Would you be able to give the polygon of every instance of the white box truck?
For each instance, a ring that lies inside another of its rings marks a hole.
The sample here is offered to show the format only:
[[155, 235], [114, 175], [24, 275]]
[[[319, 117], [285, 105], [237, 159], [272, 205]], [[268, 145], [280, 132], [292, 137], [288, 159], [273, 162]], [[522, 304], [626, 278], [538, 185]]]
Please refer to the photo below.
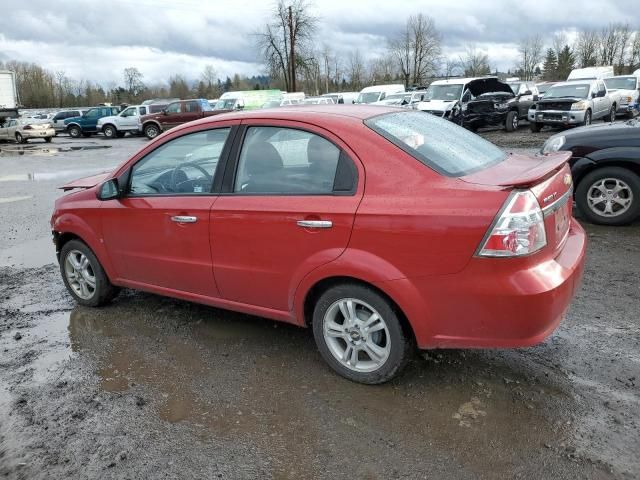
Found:
[[0, 124], [4, 123], [5, 119], [18, 117], [18, 99], [14, 72], [6, 70], [0, 70]]

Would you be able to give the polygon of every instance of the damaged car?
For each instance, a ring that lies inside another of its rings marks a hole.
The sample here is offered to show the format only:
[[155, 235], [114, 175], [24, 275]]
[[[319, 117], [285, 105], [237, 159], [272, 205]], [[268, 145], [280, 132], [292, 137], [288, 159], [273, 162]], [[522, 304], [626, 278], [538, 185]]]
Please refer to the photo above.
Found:
[[512, 85], [501, 81], [496, 78], [484, 78], [468, 83], [467, 88], [473, 97], [470, 101], [462, 104], [462, 125], [475, 132], [479, 127], [492, 126], [503, 126], [509, 132], [517, 130], [520, 120], [527, 119], [528, 110], [537, 98], [537, 90], [535, 91], [535, 85], [523, 82]]

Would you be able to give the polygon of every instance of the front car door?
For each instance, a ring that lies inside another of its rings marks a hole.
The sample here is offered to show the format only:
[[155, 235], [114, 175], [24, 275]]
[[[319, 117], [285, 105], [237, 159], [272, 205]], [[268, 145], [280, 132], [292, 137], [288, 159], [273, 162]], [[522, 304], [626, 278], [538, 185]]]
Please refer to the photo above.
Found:
[[138, 112], [137, 107], [127, 107], [123, 112], [119, 114], [119, 118], [118, 123], [119, 123], [118, 128], [122, 130], [130, 130], [137, 129], [138, 117]]
[[303, 277], [316, 268], [337, 258], [347, 246], [355, 216], [364, 188], [364, 171], [353, 153], [334, 135], [317, 127], [285, 121], [243, 121], [243, 127], [239, 133], [225, 173], [221, 197], [213, 205], [211, 216], [212, 253], [216, 280], [222, 297], [231, 301], [283, 312], [291, 311], [293, 294]]
[[213, 275], [209, 237], [209, 219], [210, 209], [217, 197], [212, 191], [213, 180], [221, 160], [226, 154], [225, 148], [233, 126], [220, 124], [214, 129], [198, 131], [171, 138], [149, 153], [140, 158], [131, 166], [126, 195], [122, 198], [103, 202], [102, 212], [104, 243], [119, 278], [127, 285], [138, 288], [154, 287], [206, 297], [218, 297]]
[[172, 128], [182, 123], [181, 117], [182, 119], [183, 102], [174, 102], [169, 104], [164, 111], [164, 115], [159, 118], [158, 120], [161, 124], [164, 130]]

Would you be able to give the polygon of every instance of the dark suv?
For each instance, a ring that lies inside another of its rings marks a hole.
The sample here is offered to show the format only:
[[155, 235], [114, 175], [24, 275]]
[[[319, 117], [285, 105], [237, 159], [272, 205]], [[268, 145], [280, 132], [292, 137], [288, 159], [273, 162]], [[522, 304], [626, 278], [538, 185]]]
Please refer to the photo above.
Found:
[[529, 108], [538, 100], [538, 92], [534, 82], [503, 82], [494, 78], [487, 78], [485, 82], [470, 84], [469, 89], [472, 99], [462, 105], [463, 125], [473, 131], [485, 126], [504, 126], [507, 131], [516, 131], [520, 120], [527, 118]]

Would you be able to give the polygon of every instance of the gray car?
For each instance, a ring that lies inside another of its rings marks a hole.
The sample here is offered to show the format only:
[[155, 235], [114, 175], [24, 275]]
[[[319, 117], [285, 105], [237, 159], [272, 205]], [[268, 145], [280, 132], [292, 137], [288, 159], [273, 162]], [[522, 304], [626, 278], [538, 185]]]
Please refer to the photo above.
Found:
[[53, 118], [51, 119], [50, 123], [56, 132], [56, 134], [66, 131], [66, 127], [63, 121], [68, 118], [78, 117], [82, 115], [84, 111], [82, 110], [65, 110], [57, 112]]
[[614, 120], [617, 106], [612, 99], [603, 80], [576, 80], [556, 84], [546, 91], [544, 97], [538, 101], [536, 105], [529, 110], [528, 118], [531, 130], [536, 133], [545, 125], [565, 126], [590, 125], [593, 120], [602, 119], [608, 122]]

